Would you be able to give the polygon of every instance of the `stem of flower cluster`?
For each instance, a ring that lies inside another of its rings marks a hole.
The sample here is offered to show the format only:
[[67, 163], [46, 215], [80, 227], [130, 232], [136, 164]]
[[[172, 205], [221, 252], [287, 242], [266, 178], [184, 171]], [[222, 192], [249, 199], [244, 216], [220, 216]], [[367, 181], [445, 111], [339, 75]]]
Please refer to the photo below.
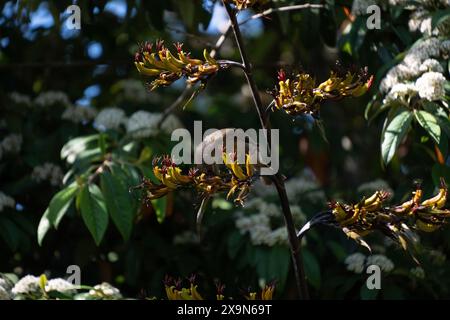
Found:
[[[298, 292], [301, 299], [309, 299], [309, 297], [303, 263], [300, 250], [300, 245], [296, 235], [296, 231], [285, 188], [283, 177], [278, 174], [272, 177], [272, 179], [276, 187], [280, 200], [286, 226], [288, 233], [288, 237]], [[252, 69], [244, 44], [241, 32], [237, 21], [235, 12], [229, 4], [222, 0], [229, 17], [231, 26], [240, 54], [242, 61], [244, 73], [251, 91], [252, 95], [262, 128], [266, 130], [269, 126], [266, 113], [261, 101], [260, 95], [252, 74]]]

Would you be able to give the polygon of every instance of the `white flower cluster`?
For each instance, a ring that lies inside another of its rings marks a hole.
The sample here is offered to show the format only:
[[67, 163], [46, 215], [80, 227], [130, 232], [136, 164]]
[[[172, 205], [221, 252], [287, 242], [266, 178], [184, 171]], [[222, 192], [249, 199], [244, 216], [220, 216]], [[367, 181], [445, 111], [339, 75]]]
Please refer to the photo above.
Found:
[[63, 174], [62, 169], [58, 166], [52, 163], [47, 162], [42, 165], [37, 166], [33, 168], [33, 171], [31, 175], [31, 178], [38, 183], [44, 181], [49, 181], [52, 186], [59, 186], [61, 183], [63, 178]]
[[360, 253], [354, 253], [346, 257], [345, 261], [344, 261], [347, 266], [347, 270], [356, 273], [362, 273], [364, 269], [365, 265], [366, 257], [364, 254]]
[[357, 192], [360, 194], [368, 196], [373, 193], [377, 191], [382, 190], [386, 191], [392, 195], [390, 196], [394, 196], [394, 192], [387, 182], [381, 179], [376, 179], [376, 180], [368, 182], [362, 184], [357, 188]]
[[432, 71], [434, 72], [443, 73], [444, 71], [444, 70], [441, 64], [438, 60], [434, 59], [426, 59], [419, 68], [420, 72], [428, 72]]
[[105, 108], [100, 111], [96, 117], [94, 121], [94, 125], [99, 131], [103, 131], [111, 129], [115, 130], [119, 129], [120, 125], [125, 124], [127, 119], [125, 113], [122, 109], [118, 108]]
[[15, 200], [11, 197], [7, 195], [0, 191], [0, 212], [4, 210], [3, 209], [7, 207], [14, 208], [15, 204]]
[[197, 233], [188, 230], [176, 235], [173, 239], [173, 244], [176, 245], [196, 244], [200, 243], [200, 239]]
[[142, 83], [141, 81], [133, 79], [120, 80], [116, 85], [116, 89], [120, 90], [121, 96], [118, 97], [124, 101], [137, 103], [156, 102], [159, 98], [156, 92], [149, 92]]
[[[41, 286], [41, 281], [40, 277], [33, 276], [31, 275], [27, 275], [19, 280], [14, 286], [11, 291], [12, 295], [15, 297], [39, 297], [43, 294]], [[48, 293], [52, 291], [56, 291], [65, 294], [72, 295], [77, 293], [76, 287], [71, 283], [61, 278], [56, 278], [51, 280], [50, 280], [45, 283], [45, 292]]]
[[75, 123], [79, 123], [83, 124], [90, 121], [95, 118], [95, 117], [97, 113], [95, 109], [90, 107], [78, 106], [70, 106], [66, 108], [61, 117], [63, 120], [67, 120], [72, 122]]
[[56, 297], [52, 293], [57, 292], [65, 295], [69, 298], [80, 300], [86, 300], [99, 299], [106, 300], [121, 299], [122, 297], [120, 290], [105, 282], [95, 286], [87, 292], [83, 292], [80, 295], [78, 290], [82, 290], [82, 287], [79, 287], [66, 280], [61, 278], [57, 278], [49, 280], [45, 280], [45, 286], [42, 278], [31, 275], [26, 275], [14, 284], [6, 279], [0, 278], [0, 300], [4, 300], [15, 299], [19, 300], [26, 299], [53, 299]]
[[326, 200], [326, 196], [324, 192], [320, 187], [312, 173], [305, 172], [301, 176], [292, 178], [287, 180], [285, 184], [287, 194], [289, 199], [293, 199], [291, 201], [300, 197], [306, 198], [310, 201], [320, 203], [324, 203]]
[[375, 265], [379, 266], [382, 271], [389, 272], [393, 270], [395, 266], [393, 262], [388, 258], [384, 255], [380, 254], [376, 254], [367, 256], [361, 253], [355, 253], [348, 256], [344, 261], [347, 266], [347, 270], [351, 271], [355, 273], [362, 273], [366, 267], [371, 265]]
[[[157, 128], [163, 116], [161, 113], [153, 113], [146, 111], [138, 111], [131, 115], [127, 122], [127, 132], [135, 138], [144, 138], [151, 137], [156, 135], [161, 131]], [[171, 134], [173, 130], [184, 127], [181, 122], [175, 115], [169, 114], [171, 115], [167, 116], [161, 124], [160, 129], [167, 134]]]
[[31, 275], [27, 275], [19, 280], [14, 286], [11, 291], [13, 295], [22, 295], [26, 296], [31, 295], [37, 295], [41, 294], [40, 282], [40, 278]]
[[416, 80], [415, 87], [416, 87], [420, 97], [427, 100], [432, 101], [439, 100], [443, 98], [445, 94], [445, 89], [444, 87], [446, 80], [442, 73], [436, 72], [425, 72], [421, 77]]
[[35, 97], [34, 103], [39, 106], [42, 107], [48, 106], [59, 105], [66, 107], [68, 107], [72, 106], [72, 105], [66, 93], [65, 93], [61, 91], [48, 91], [40, 93], [36, 98]]
[[371, 255], [367, 257], [367, 265], [375, 265], [379, 266], [382, 271], [389, 272], [393, 270], [395, 266], [393, 262], [388, 258], [384, 255], [380, 254], [374, 254], [376, 255]]
[[[276, 204], [266, 202], [261, 198], [255, 198], [247, 201], [244, 212], [238, 212], [235, 224], [241, 234], [249, 233], [252, 244], [257, 245], [262, 245], [273, 246], [279, 244], [283, 245], [288, 243], [288, 235], [285, 227], [282, 225], [281, 221], [282, 213]], [[305, 222], [306, 218], [300, 207], [295, 205], [291, 205], [291, 210], [295, 223]], [[245, 214], [257, 211], [257, 214]], [[277, 219], [281, 222], [277, 223], [276, 224]]]
[[64, 279], [60, 278], [56, 278], [48, 281], [45, 286], [45, 291], [48, 292], [54, 291], [66, 294], [71, 295], [75, 294], [77, 291], [75, 286], [71, 283]]
[[441, 41], [434, 37], [420, 41], [413, 45], [406, 54], [402, 62], [390, 69], [381, 82], [380, 86], [380, 90], [386, 93], [395, 85], [407, 81], [411, 81], [421, 74], [420, 70], [422, 65], [427, 59], [439, 57], [441, 52]]
[[89, 291], [89, 295], [96, 298], [106, 299], [111, 300], [115, 299], [119, 299], [123, 298], [119, 290], [108, 283], [104, 282], [103, 283], [98, 285], [94, 286], [94, 288]]
[[423, 268], [419, 267], [415, 267], [415, 268], [410, 269], [410, 273], [415, 277], [419, 279], [424, 279], [425, 277], [425, 272]]
[[[412, 32], [418, 31], [426, 36], [445, 36], [449, 34], [450, 30], [450, 17], [440, 21], [439, 25], [433, 28], [432, 21], [433, 13], [421, 7], [411, 13], [409, 23], [408, 21], [409, 30]], [[449, 6], [449, 4], [447, 1], [446, 5]]]
[[16, 92], [12, 92], [9, 96], [11, 100], [14, 104], [28, 106], [32, 105], [31, 104], [31, 100], [29, 96]]
[[387, 105], [392, 104], [396, 102], [400, 102], [404, 104], [409, 105], [411, 98], [412, 98], [418, 94], [417, 90], [414, 84], [412, 83], [396, 83], [392, 88], [386, 96], [384, 100], [383, 99], [383, 104]]
[[0, 141], [0, 159], [2, 158], [3, 154], [12, 153], [18, 153], [20, 150], [23, 142], [22, 135], [18, 134], [8, 134], [4, 139]]

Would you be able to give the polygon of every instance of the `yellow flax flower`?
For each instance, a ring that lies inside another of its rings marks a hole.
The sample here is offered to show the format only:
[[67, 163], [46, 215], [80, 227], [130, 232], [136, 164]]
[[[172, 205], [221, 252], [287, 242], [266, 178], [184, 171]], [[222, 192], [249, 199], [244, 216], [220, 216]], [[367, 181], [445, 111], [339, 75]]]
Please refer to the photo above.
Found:
[[380, 231], [400, 245], [403, 249], [409, 251], [414, 259], [413, 250], [418, 242], [418, 237], [415, 231], [431, 232], [435, 231], [444, 225], [450, 217], [450, 210], [444, 208], [448, 198], [448, 188], [443, 179], [441, 179], [439, 191], [436, 195], [428, 199], [422, 200], [423, 192], [419, 184], [416, 185], [416, 189], [411, 193], [411, 198], [399, 205], [390, 206], [386, 206], [385, 202], [389, 195], [386, 191], [377, 191], [371, 196], [363, 199], [359, 202], [355, 204], [347, 204], [339, 202], [334, 202], [330, 203], [330, 211], [322, 212], [311, 219], [299, 233], [299, 237], [316, 224], [326, 224], [335, 226], [339, 228], [349, 237], [370, 250], [370, 246], [363, 240], [363, 237], [374, 231]]
[[191, 84], [198, 82], [204, 83], [212, 76], [216, 74], [219, 69], [219, 65], [216, 60], [212, 58], [206, 48], [203, 53], [204, 60], [190, 58], [189, 54], [184, 52], [182, 48], [183, 44], [179, 43], [174, 44], [177, 52], [175, 54], [165, 47], [163, 40], [158, 40], [154, 45], [147, 42], [143, 44], [135, 55], [135, 66], [142, 75], [155, 78], [150, 85], [150, 89], [153, 90], [160, 86], [167, 86], [184, 76], [187, 78], [187, 82]]
[[192, 188], [196, 190], [201, 194], [202, 198], [206, 198], [214, 194], [222, 192], [227, 192], [227, 199], [235, 197], [234, 201], [238, 204], [242, 205], [248, 194], [255, 175], [255, 168], [251, 161], [250, 157], [247, 153], [245, 164], [240, 165], [233, 156], [222, 153], [226, 171], [216, 173], [211, 170], [202, 173], [198, 168], [192, 167], [187, 174], [183, 174], [182, 170], [175, 164], [169, 156], [157, 158], [153, 161], [153, 173], [158, 183], [148, 179], [144, 179], [143, 183], [139, 186], [145, 189], [147, 201], [162, 197], [175, 190], [181, 188]]
[[318, 115], [322, 103], [327, 100], [337, 100], [348, 96], [358, 97], [364, 94], [370, 87], [373, 81], [373, 76], [369, 76], [366, 68], [356, 72], [342, 72], [332, 71], [329, 78], [317, 86], [314, 78], [309, 73], [300, 73], [292, 77], [288, 77], [283, 69], [278, 72], [278, 86], [271, 92], [273, 96], [276, 108], [282, 110], [291, 115], [305, 114]]

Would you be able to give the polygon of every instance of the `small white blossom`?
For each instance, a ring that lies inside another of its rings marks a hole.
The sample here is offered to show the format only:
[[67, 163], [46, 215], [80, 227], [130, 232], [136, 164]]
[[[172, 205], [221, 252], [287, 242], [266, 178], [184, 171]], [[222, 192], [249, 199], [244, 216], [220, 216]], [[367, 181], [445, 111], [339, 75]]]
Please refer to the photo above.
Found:
[[357, 273], [362, 273], [364, 269], [366, 257], [364, 254], [360, 253], [354, 253], [346, 257], [345, 261], [344, 261], [347, 266], [347, 270]]
[[102, 284], [94, 286], [94, 289], [89, 290], [89, 295], [100, 298], [105, 299], [119, 299], [123, 298], [119, 290], [108, 283], [104, 282]]
[[72, 122], [75, 123], [80, 123], [82, 124], [90, 121], [95, 118], [96, 114], [97, 113], [95, 109], [89, 107], [79, 106], [71, 106], [67, 108], [66, 108], [61, 117], [63, 120], [67, 120]]
[[157, 113], [152, 113], [145, 111], [138, 111], [133, 113], [128, 120], [127, 125], [127, 132], [132, 134], [136, 138], [144, 138], [148, 137], [155, 136], [158, 132], [157, 126], [161, 118], [161, 114]]
[[438, 60], [434, 59], [426, 59], [422, 64], [420, 67], [420, 71], [423, 72], [427, 72], [432, 71], [442, 73], [444, 72], [444, 70], [442, 66]]
[[15, 200], [11, 197], [7, 195], [0, 191], [0, 212], [4, 210], [3, 209], [7, 207], [14, 208], [15, 204]]
[[59, 186], [61, 183], [63, 178], [63, 174], [62, 169], [58, 166], [54, 164], [50, 163], [47, 162], [42, 165], [37, 166], [33, 168], [33, 171], [31, 175], [31, 178], [38, 183], [44, 181], [49, 181], [52, 186]]
[[40, 279], [41, 278], [30, 275], [28, 275], [22, 278], [16, 283], [11, 292], [15, 295], [25, 295], [40, 294], [41, 292], [40, 283]]
[[1, 141], [0, 146], [3, 152], [6, 153], [18, 153], [20, 150], [23, 142], [22, 135], [18, 134], [11, 134], [7, 136]]
[[366, 263], [369, 267], [369, 265], [375, 265], [379, 266], [382, 271], [389, 272], [393, 270], [395, 266], [394, 265], [394, 264], [390, 259], [385, 256], [381, 254], [376, 254], [368, 257]]
[[411, 98], [417, 95], [417, 90], [414, 84], [412, 83], [396, 83], [392, 88], [386, 96], [383, 102], [383, 104], [390, 104], [396, 101], [404, 102], [405, 103], [409, 105], [410, 98]]
[[441, 73], [435, 72], [426, 72], [418, 79], [416, 81], [415, 85], [419, 93], [419, 96], [430, 101], [438, 100], [443, 98], [445, 94], [444, 86], [446, 81], [445, 77]]
[[49, 91], [39, 94], [38, 96], [34, 101], [35, 104], [41, 107], [48, 106], [52, 106], [57, 104], [66, 107], [68, 107], [72, 105], [66, 93], [65, 93], [61, 91]]
[[71, 283], [64, 279], [60, 278], [56, 278], [56, 279], [49, 280], [46, 284], [45, 289], [46, 292], [55, 291], [62, 293], [71, 295], [76, 293], [76, 287]]
[[[131, 134], [136, 138], [144, 138], [151, 137], [156, 135], [161, 131], [157, 128], [162, 118], [162, 113], [151, 113], [146, 111], [142, 111], [138, 111], [131, 115], [127, 122], [127, 132]], [[161, 124], [161, 130], [169, 134], [174, 130], [183, 126], [180, 121], [175, 115], [169, 115]]]
[[99, 131], [104, 131], [110, 129], [116, 130], [121, 126], [119, 125], [125, 124], [127, 119], [125, 113], [122, 109], [118, 108], [105, 108], [100, 111], [94, 120], [95, 126]]

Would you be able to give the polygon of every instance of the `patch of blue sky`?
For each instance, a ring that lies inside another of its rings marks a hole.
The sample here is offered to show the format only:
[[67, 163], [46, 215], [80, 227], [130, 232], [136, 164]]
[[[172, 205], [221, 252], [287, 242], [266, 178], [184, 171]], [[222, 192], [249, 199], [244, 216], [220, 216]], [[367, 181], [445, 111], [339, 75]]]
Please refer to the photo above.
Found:
[[[228, 27], [228, 23], [229, 19], [227, 14], [225, 8], [217, 2], [214, 6], [211, 20], [206, 30], [207, 33], [213, 35], [218, 35], [224, 33]], [[257, 37], [261, 35], [263, 31], [263, 24], [261, 19], [253, 19], [240, 26], [244, 37]], [[244, 10], [240, 11], [237, 17], [238, 23], [246, 20], [254, 14], [254, 12], [250, 10]], [[208, 3], [208, 0], [204, 1]]]
[[101, 89], [99, 85], [97, 84], [87, 87], [84, 91], [84, 96], [91, 99], [100, 95], [101, 91]]
[[103, 48], [100, 42], [94, 41], [92, 41], [88, 43], [87, 48], [87, 55], [92, 59], [96, 59], [100, 58], [103, 53]]
[[125, 0], [111, 0], [109, 1], [108, 1], [104, 8], [104, 11], [107, 12], [111, 13], [122, 19], [125, 18], [127, 11], [127, 4]]

